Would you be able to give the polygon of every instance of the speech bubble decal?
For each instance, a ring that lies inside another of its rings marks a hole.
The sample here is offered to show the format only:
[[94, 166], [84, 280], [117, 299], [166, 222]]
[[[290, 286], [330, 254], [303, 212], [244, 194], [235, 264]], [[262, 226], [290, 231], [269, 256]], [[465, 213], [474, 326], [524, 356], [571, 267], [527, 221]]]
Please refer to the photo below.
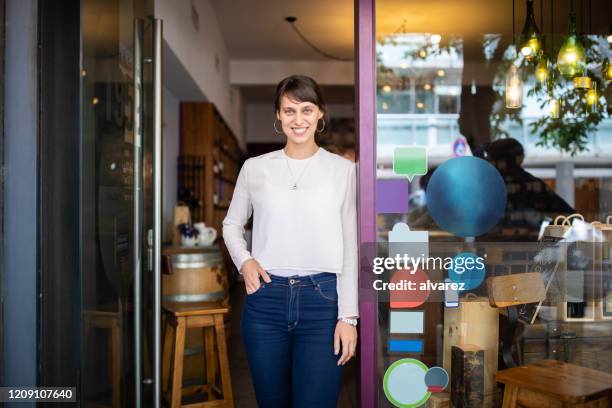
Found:
[[393, 163], [393, 170], [395, 174], [407, 176], [409, 181], [412, 181], [414, 177], [418, 175], [421, 176], [426, 174], [428, 169], [427, 152], [426, 148], [422, 146], [402, 146], [394, 148]]

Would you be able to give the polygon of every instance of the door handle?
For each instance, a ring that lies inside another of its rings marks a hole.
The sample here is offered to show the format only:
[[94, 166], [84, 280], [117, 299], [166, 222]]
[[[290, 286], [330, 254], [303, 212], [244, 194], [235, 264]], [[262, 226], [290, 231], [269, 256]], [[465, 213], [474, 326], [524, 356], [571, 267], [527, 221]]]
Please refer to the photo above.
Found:
[[153, 184], [153, 245], [154, 299], [154, 322], [153, 326], [154, 344], [153, 368], [154, 408], [160, 408], [161, 402], [161, 249], [162, 213], [162, 60], [163, 21], [159, 19], [153, 19], [153, 83], [154, 105], [153, 125], [154, 141], [153, 163], [154, 167]]

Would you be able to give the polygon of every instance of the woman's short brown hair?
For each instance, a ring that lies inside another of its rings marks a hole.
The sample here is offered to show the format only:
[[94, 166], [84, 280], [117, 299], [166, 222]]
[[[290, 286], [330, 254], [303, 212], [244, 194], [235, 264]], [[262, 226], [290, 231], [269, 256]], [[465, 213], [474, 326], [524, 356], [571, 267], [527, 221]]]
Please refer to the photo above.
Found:
[[290, 99], [297, 102], [309, 102], [314, 104], [323, 112], [323, 116], [317, 123], [316, 139], [318, 143], [318, 136], [326, 133], [330, 124], [326, 106], [321, 89], [317, 83], [310, 77], [302, 75], [293, 75], [282, 80], [277, 86], [274, 102], [275, 112], [279, 113], [282, 96], [286, 96]]

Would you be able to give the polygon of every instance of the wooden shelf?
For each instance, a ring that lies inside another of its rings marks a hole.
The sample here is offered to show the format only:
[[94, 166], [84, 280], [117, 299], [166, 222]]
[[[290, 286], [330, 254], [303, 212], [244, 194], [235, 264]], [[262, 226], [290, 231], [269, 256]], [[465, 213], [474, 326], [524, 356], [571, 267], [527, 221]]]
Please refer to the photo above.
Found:
[[[202, 211], [198, 211], [198, 216], [192, 222], [204, 222], [221, 232], [222, 222], [234, 189], [240, 167], [242, 154], [239, 148], [238, 141], [213, 104], [196, 102], [181, 103], [181, 155], [196, 155], [205, 157], [206, 163], [203, 192], [197, 197], [202, 204]], [[224, 171], [215, 174], [214, 170], [222, 162]], [[215, 193], [222, 204], [214, 204]]]

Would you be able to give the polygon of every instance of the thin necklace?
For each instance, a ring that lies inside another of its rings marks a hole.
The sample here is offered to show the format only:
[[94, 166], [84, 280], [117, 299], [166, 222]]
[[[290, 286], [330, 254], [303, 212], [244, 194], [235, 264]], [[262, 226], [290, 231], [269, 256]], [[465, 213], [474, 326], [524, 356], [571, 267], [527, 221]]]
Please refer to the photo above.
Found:
[[291, 190], [297, 190], [298, 186], [298, 183], [310, 165], [315, 156], [318, 152], [320, 150], [316, 149], [318, 150], [309, 158], [305, 160], [309, 160], [309, 161], [304, 168], [297, 179], [294, 177], [293, 173], [289, 164], [289, 162], [288, 157], [283, 148], [283, 150], [286, 164], [290, 174], [293, 181], [293, 182], [290, 187]]

